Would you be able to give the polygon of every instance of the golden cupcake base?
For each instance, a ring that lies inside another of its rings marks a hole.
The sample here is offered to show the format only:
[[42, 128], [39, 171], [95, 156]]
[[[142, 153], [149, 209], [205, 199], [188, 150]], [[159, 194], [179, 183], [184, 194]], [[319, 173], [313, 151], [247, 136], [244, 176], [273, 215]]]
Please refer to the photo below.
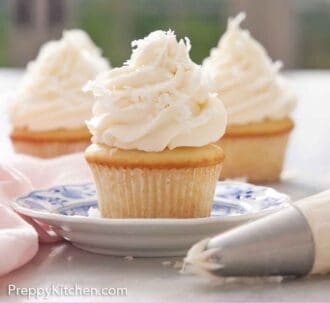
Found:
[[288, 118], [280, 120], [268, 120], [258, 123], [245, 125], [229, 126], [224, 137], [217, 143], [224, 150], [226, 157], [220, 179], [246, 178], [249, 182], [258, 183], [275, 181], [279, 179], [281, 173], [288, 141], [289, 135], [294, 126], [293, 121]]
[[197, 148], [178, 148], [155, 153], [133, 150], [122, 150], [99, 145], [92, 145], [85, 152], [86, 158], [92, 170], [96, 185], [99, 207], [102, 217], [111, 218], [193, 218], [206, 217], [210, 215], [216, 183], [221, 171], [224, 154], [219, 146], [213, 145]]
[[33, 132], [23, 129], [14, 129], [10, 136], [15, 152], [26, 154], [36, 157], [43, 158], [51, 158], [72, 153], [84, 151], [90, 144], [90, 134], [86, 127], [81, 129], [69, 130], [57, 130], [51, 131]]

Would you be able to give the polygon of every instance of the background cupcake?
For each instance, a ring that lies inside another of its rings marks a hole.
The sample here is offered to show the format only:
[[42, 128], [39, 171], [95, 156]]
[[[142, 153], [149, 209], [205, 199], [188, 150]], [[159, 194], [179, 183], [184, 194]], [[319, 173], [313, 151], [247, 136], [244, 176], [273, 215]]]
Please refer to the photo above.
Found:
[[281, 65], [278, 61], [273, 63], [262, 46], [250, 36], [249, 32], [241, 29], [240, 24], [246, 15], [241, 13], [235, 19], [229, 19], [227, 30], [220, 40], [217, 48], [212, 49], [209, 58], [205, 59], [203, 66], [215, 80], [217, 92], [224, 104], [228, 114], [228, 125], [225, 136], [219, 143], [226, 153], [226, 159], [222, 173], [222, 178], [246, 177], [250, 181], [255, 182], [276, 180], [281, 172], [289, 134], [293, 127], [293, 122], [289, 116], [296, 104], [296, 98], [288, 84], [279, 73]]
[[101, 57], [101, 52], [93, 43], [87, 34], [80, 30], [72, 30], [63, 33], [63, 39], [46, 43], [41, 49], [35, 61], [29, 64], [22, 83], [10, 108], [9, 115], [12, 126], [11, 138], [16, 152], [26, 153], [35, 156], [46, 158], [84, 150], [90, 141], [90, 134], [84, 121], [90, 118], [93, 99], [90, 95], [82, 92], [81, 88], [89, 79], [93, 79], [99, 73], [109, 68], [108, 61]]
[[192, 62], [189, 56], [190, 44], [188, 39], [177, 41], [174, 32], [155, 31], [144, 39], [132, 42], [134, 49], [130, 60], [122, 67], [111, 70], [98, 76], [96, 80], [87, 84], [86, 91], [92, 91], [96, 99], [93, 109], [93, 117], [87, 124], [93, 136], [93, 143], [86, 151], [85, 155], [94, 175], [101, 214], [105, 217], [116, 218], [204, 217], [210, 214], [216, 181], [219, 176], [224, 155], [220, 147], [211, 143], [219, 140], [225, 131], [226, 115], [223, 105], [216, 95], [210, 93], [210, 85], [200, 66]]

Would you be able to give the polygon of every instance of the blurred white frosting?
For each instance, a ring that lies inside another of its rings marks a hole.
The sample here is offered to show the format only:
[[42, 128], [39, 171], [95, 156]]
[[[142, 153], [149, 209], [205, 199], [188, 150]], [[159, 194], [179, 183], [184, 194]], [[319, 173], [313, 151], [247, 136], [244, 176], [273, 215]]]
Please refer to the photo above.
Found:
[[101, 143], [123, 149], [135, 149], [153, 152], [163, 151], [166, 147], [170, 149], [182, 146], [202, 146], [218, 140], [224, 133], [226, 125], [226, 113], [222, 103], [216, 95], [212, 93], [210, 81], [199, 65], [195, 64], [189, 57], [190, 43], [188, 39], [177, 41], [175, 34], [171, 31], [155, 31], [145, 38], [132, 42], [133, 52], [131, 58], [124, 66], [109, 71], [98, 76], [97, 79], [88, 83], [85, 90], [92, 91], [96, 99], [93, 111], [94, 116], [87, 124], [92, 133], [94, 143]]
[[215, 81], [218, 94], [223, 102], [228, 113], [228, 124], [246, 124], [261, 121], [265, 119], [281, 119], [287, 117], [294, 108], [296, 104], [296, 98], [289, 85], [279, 73], [281, 66], [280, 62], [272, 62], [266, 51], [256, 40], [252, 38], [249, 32], [240, 28], [240, 24], [245, 17], [245, 13], [240, 13], [237, 17], [229, 19], [227, 30], [220, 40], [217, 47], [212, 49], [209, 57], [204, 60], [203, 67], [212, 77]]
[[91, 117], [93, 101], [93, 97], [81, 91], [83, 85], [89, 80], [95, 78], [97, 74], [109, 68], [109, 63], [101, 55], [101, 51], [95, 46], [90, 38], [83, 30], [71, 30], [63, 33], [62, 39], [48, 42], [42, 46], [36, 59], [28, 65], [24, 78], [10, 107], [9, 116], [13, 127], [24, 128], [33, 131], [44, 131], [60, 129], [73, 129], [85, 126], [85, 121]]

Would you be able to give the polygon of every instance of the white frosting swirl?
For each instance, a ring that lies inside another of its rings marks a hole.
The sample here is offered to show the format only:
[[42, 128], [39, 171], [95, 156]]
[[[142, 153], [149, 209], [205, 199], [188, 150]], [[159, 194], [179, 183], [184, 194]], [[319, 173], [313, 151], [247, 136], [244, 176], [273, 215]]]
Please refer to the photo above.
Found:
[[216, 84], [218, 93], [225, 106], [228, 113], [228, 124], [244, 124], [261, 121], [268, 118], [273, 119], [281, 119], [287, 117], [289, 113], [293, 110], [296, 104], [296, 98], [289, 85], [278, 72], [281, 66], [280, 62], [273, 63], [262, 46], [255, 40], [251, 36], [249, 32], [240, 28], [241, 21], [245, 18], [245, 14], [241, 13], [235, 19], [229, 19], [226, 33], [221, 38], [217, 47], [211, 50], [210, 58], [204, 59], [203, 68], [210, 73]]
[[60, 129], [70, 129], [85, 127], [85, 121], [91, 117], [93, 101], [93, 97], [84, 93], [81, 89], [88, 80], [95, 78], [97, 74], [109, 68], [109, 63], [105, 59], [101, 57], [101, 52], [93, 43], [89, 37], [84, 31], [78, 30], [71, 30], [63, 33], [63, 38], [59, 40], [46, 43], [41, 49], [36, 60], [28, 65], [23, 81], [11, 106], [9, 115], [11, 122], [14, 127], [23, 128], [33, 131], [44, 131]]
[[145, 38], [131, 43], [134, 48], [131, 58], [124, 66], [99, 75], [95, 81], [89, 82], [85, 89], [94, 93], [96, 100], [93, 110], [94, 116], [87, 124], [93, 135], [93, 143], [101, 143], [123, 149], [136, 149], [151, 152], [158, 152], [167, 148], [171, 149], [181, 146], [202, 146], [216, 141], [224, 134], [226, 123], [226, 113], [222, 104], [216, 95], [211, 93], [210, 83], [199, 65], [195, 64], [189, 57], [190, 44], [189, 39], [177, 41], [174, 32], [155, 31]]

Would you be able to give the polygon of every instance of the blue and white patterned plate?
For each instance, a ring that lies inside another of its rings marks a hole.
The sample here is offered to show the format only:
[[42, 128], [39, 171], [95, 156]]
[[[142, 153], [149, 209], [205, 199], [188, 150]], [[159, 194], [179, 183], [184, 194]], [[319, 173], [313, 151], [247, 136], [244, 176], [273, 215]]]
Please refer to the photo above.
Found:
[[20, 214], [50, 225], [57, 234], [79, 247], [92, 252], [115, 255], [150, 256], [169, 256], [184, 255], [188, 248], [201, 239], [214, 235], [238, 225], [261, 217], [288, 205], [289, 197], [268, 187], [258, 186], [246, 183], [233, 181], [217, 182], [211, 217], [195, 219], [103, 219], [98, 216], [96, 193], [94, 183], [89, 183], [57, 186], [46, 189], [33, 191], [17, 198], [12, 204], [13, 208]]

